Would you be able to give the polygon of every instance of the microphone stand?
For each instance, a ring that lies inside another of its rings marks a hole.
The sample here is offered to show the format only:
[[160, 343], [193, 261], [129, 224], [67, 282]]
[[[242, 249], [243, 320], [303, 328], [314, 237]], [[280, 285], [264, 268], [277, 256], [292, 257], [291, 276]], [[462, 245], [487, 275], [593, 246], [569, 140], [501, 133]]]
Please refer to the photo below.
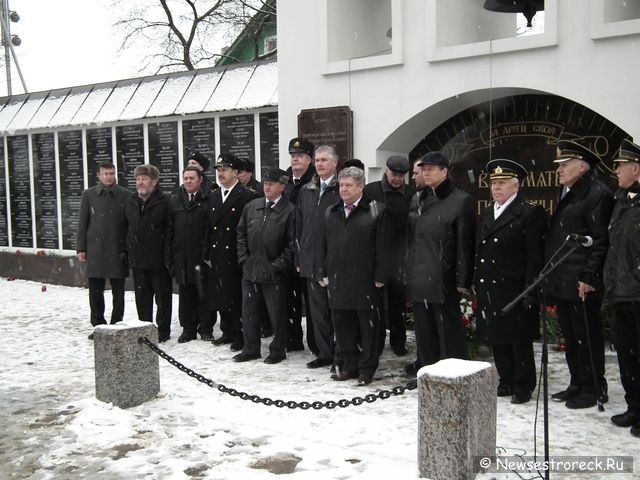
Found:
[[[542, 351], [543, 399], [543, 425], [544, 447], [544, 455], [545, 465], [549, 465], [549, 419], [548, 396], [548, 337], [547, 324], [544, 312], [544, 304], [540, 314], [542, 318], [542, 334], [543, 338]], [[565, 246], [567, 241], [565, 241], [550, 260], [543, 268], [532, 284], [530, 285], [513, 300], [503, 308], [500, 313], [505, 314], [512, 310], [519, 302], [535, 288], [559, 265], [581, 245], [577, 242], [560, 258], [556, 262], [552, 263], [553, 259], [561, 249]], [[549, 480], [550, 476], [549, 469], [545, 469], [545, 479]]]

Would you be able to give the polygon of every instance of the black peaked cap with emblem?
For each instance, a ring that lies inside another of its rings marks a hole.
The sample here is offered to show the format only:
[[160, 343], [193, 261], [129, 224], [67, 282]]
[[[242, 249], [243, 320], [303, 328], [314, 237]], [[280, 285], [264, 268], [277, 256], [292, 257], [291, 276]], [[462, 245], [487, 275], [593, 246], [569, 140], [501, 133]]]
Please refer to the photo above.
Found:
[[309, 141], [301, 137], [297, 137], [290, 140], [288, 149], [289, 153], [305, 153], [312, 157], [314, 156], [315, 145]]
[[240, 169], [241, 162], [238, 158], [233, 155], [229, 153], [220, 153], [215, 163], [215, 168], [222, 167], [229, 167], [233, 169]]
[[210, 163], [209, 159], [206, 155], [201, 152], [197, 151], [191, 151], [190, 155], [188, 160], [194, 160], [202, 166], [203, 170], [208, 170]]
[[597, 165], [600, 161], [600, 158], [591, 150], [582, 144], [568, 140], [560, 140], [558, 144], [556, 160], [554, 160], [554, 163], [562, 163], [574, 159], [582, 160], [593, 166]]
[[640, 146], [634, 143], [629, 140], [623, 140], [616, 157], [615, 157], [613, 161], [614, 163], [627, 162], [635, 162], [640, 163]]
[[264, 174], [262, 178], [263, 183], [265, 181], [278, 182], [285, 185], [289, 182], [289, 177], [285, 171], [278, 168], [269, 168]]
[[516, 178], [521, 181], [526, 178], [528, 173], [524, 167], [515, 161], [507, 159], [495, 159], [488, 162], [486, 166], [486, 171], [488, 172], [490, 180]]

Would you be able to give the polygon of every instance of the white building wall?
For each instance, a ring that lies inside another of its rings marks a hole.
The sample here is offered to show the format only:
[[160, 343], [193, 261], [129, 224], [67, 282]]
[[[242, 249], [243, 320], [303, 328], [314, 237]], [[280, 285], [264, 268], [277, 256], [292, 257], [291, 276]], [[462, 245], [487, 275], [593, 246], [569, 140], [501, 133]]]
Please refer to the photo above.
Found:
[[[393, 29], [394, 52], [401, 51], [400, 64], [391, 59], [388, 66], [367, 69], [358, 64], [356, 68], [328, 74], [324, 28], [326, 22], [326, 0], [280, 0], [278, 4], [279, 68], [279, 114], [281, 165], [287, 165], [287, 141], [297, 134], [297, 116], [302, 109], [347, 105], [353, 110], [354, 136], [354, 156], [361, 159], [370, 167], [381, 166], [389, 152], [407, 153], [430, 131], [451, 116], [478, 102], [516, 93], [543, 93], [562, 96], [596, 111], [639, 140], [640, 133], [640, 20], [632, 19], [614, 24], [603, 24], [603, 18], [622, 18], [617, 0], [546, 0], [545, 35], [533, 37], [480, 42], [434, 53], [434, 28], [447, 28], [446, 23], [434, 21], [433, 15], [443, 15], [443, 9], [438, 10], [438, 0], [390, 0], [395, 6], [394, 23], [401, 14], [400, 29]], [[449, 11], [456, 1], [462, 16], [470, 1], [484, 3], [480, 0], [446, 0]], [[615, 11], [602, 12], [607, 2], [614, 2]], [[439, 55], [462, 58], [433, 61]], [[524, 44], [533, 48], [507, 51]], [[504, 17], [508, 22], [512, 17], [505, 14], [487, 13]], [[452, 37], [442, 34], [440, 41]]]

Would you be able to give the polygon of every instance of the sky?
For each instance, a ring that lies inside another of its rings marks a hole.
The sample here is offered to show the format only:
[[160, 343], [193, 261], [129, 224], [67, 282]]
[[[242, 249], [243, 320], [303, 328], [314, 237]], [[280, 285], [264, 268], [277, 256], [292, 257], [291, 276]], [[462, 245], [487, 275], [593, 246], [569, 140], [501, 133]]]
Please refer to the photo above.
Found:
[[[160, 358], [160, 392], [156, 398], [136, 407], [122, 409], [95, 399], [94, 344], [87, 339], [90, 328], [87, 290], [0, 277], [0, 350], [3, 364], [0, 375], [0, 478], [118, 480], [145, 478], [156, 480], [231, 479], [256, 480], [406, 479], [417, 478], [418, 395], [416, 390], [374, 403], [331, 410], [306, 410], [269, 407], [226, 395], [201, 384]], [[215, 347], [200, 340], [178, 345], [177, 295], [175, 296], [171, 339], [160, 347], [188, 367], [214, 381], [248, 393], [282, 400], [317, 401], [348, 399], [406, 384], [402, 366], [415, 357], [414, 333], [409, 330], [409, 356], [397, 357], [386, 347], [372, 385], [359, 388], [354, 381], [338, 382], [330, 380], [328, 367], [310, 371], [304, 364], [313, 358], [308, 351], [291, 353], [280, 365], [266, 365], [261, 361], [235, 363], [228, 346]], [[630, 435], [629, 429], [612, 426], [609, 417], [626, 409], [615, 354], [608, 349], [605, 355], [610, 398], [603, 413], [596, 409], [570, 410], [561, 403], [549, 402], [550, 454], [556, 460], [570, 456], [615, 455], [634, 456], [636, 474], [575, 474], [550, 475], [563, 480], [593, 479], [632, 480], [640, 469], [640, 441]], [[497, 445], [499, 455], [530, 455], [543, 452], [541, 412], [535, 401], [513, 406], [507, 397], [497, 398]], [[549, 359], [549, 391], [559, 391], [569, 383], [563, 354], [551, 348]], [[533, 472], [477, 475], [476, 480], [532, 480], [539, 477]], [[259, 466], [277, 463], [278, 459], [289, 459], [295, 467], [289, 475], [278, 476]], [[126, 292], [125, 326], [137, 324], [133, 291]], [[536, 359], [540, 360], [540, 345], [535, 343]], [[261, 343], [264, 357], [269, 338]], [[213, 335], [221, 335], [217, 325]]]
[[[64, 87], [82, 85], [118, 79], [136, 77], [144, 75], [138, 71], [143, 51], [132, 49], [123, 54], [118, 53], [121, 37], [112, 26], [118, 18], [108, 7], [108, 0], [8, 0], [10, 8], [20, 14], [20, 22], [10, 24], [11, 33], [19, 36], [23, 43], [18, 47], [14, 47], [28, 90], [34, 92]], [[12, 94], [24, 93], [15, 67], [12, 71]], [[0, 72], [0, 97], [8, 94], [4, 60]]]

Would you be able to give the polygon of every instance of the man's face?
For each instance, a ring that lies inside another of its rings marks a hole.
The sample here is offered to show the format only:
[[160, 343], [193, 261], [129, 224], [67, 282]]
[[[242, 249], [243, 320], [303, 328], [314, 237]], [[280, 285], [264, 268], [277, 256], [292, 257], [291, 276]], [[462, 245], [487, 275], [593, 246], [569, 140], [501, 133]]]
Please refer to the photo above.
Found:
[[557, 164], [557, 168], [558, 180], [560, 184], [565, 186], [570, 187], [588, 170], [588, 166], [584, 161], [576, 159], [571, 159]]
[[315, 163], [314, 163], [318, 176], [323, 180], [328, 178], [335, 174], [336, 170], [336, 162], [328, 156], [326, 152], [321, 151], [315, 155]]
[[219, 184], [226, 188], [231, 187], [235, 181], [239, 176], [237, 170], [232, 168], [228, 166], [219, 166], [221, 167], [216, 167], [216, 171]]
[[115, 182], [116, 178], [115, 173], [115, 169], [100, 168], [97, 174], [97, 179], [103, 186], [107, 187], [112, 186]]
[[293, 175], [297, 178], [299, 178], [305, 174], [308, 169], [311, 162], [311, 158], [308, 154], [304, 153], [291, 153], [291, 167]]
[[202, 183], [202, 178], [197, 172], [193, 171], [185, 171], [183, 174], [183, 184], [185, 189], [187, 193], [193, 193], [197, 192], [200, 188]]
[[638, 179], [640, 175], [640, 165], [636, 162], [616, 162], [615, 171], [618, 178], [618, 186], [624, 189], [628, 188], [635, 183]]
[[146, 175], [137, 175], [136, 178], [136, 189], [138, 196], [144, 200], [148, 198], [155, 190], [158, 183], [158, 179], [154, 179]]
[[416, 162], [413, 167], [412, 174], [412, 179], [417, 189], [423, 189], [425, 186], [422, 169], [418, 164], [420, 162]]
[[491, 192], [493, 200], [500, 205], [504, 204], [512, 195], [518, 191], [519, 184], [513, 179], [495, 179], [491, 181]]
[[385, 174], [388, 182], [392, 188], [397, 189], [404, 185], [405, 181], [405, 174], [396, 172], [391, 170], [387, 167]]
[[431, 188], [435, 188], [441, 184], [447, 177], [448, 173], [448, 169], [439, 165], [434, 165], [428, 164], [422, 166], [423, 179], [425, 186]]
[[344, 203], [348, 204], [352, 204], [356, 201], [361, 197], [363, 193], [364, 185], [360, 184], [352, 177], [345, 176], [339, 180], [339, 192], [340, 196]]
[[263, 183], [263, 186], [265, 197], [268, 201], [274, 201], [281, 196], [284, 190], [285, 185], [279, 182], [270, 181], [266, 179]]
[[196, 168], [202, 172], [203, 170], [203, 169], [202, 165], [195, 160], [193, 159], [189, 159], [187, 165], [187, 166]]
[[238, 171], [237, 176], [238, 181], [243, 185], [247, 185], [248, 183], [251, 179], [253, 175], [253, 173], [249, 171], [243, 170], [242, 171]]

